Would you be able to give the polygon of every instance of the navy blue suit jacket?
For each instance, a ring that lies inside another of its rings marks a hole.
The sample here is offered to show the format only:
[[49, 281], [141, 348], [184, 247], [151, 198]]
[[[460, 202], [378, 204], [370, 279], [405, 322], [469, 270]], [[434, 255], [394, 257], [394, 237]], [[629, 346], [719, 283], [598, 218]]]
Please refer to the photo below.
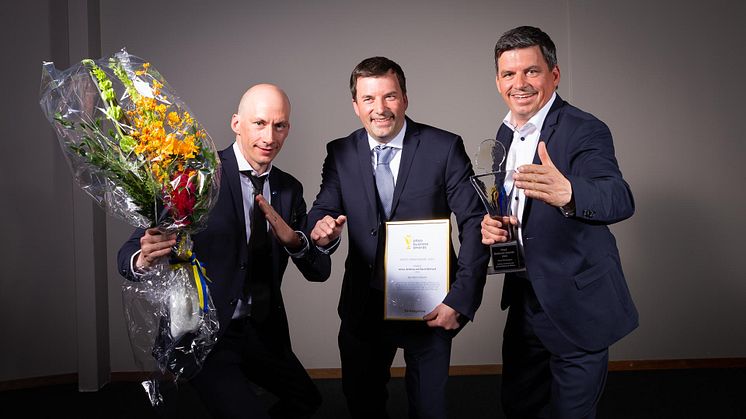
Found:
[[[471, 320], [481, 302], [486, 273], [488, 254], [481, 242], [481, 218], [484, 211], [474, 189], [468, 181], [473, 172], [461, 138], [454, 134], [407, 119], [407, 128], [404, 139], [400, 165], [393, 197], [391, 221], [450, 218], [451, 212], [455, 214], [459, 230], [460, 249], [457, 259], [451, 243], [451, 288], [443, 302]], [[371, 159], [371, 154], [366, 131], [360, 128], [347, 137], [334, 140], [327, 145], [327, 154], [322, 171], [322, 184], [308, 217], [310, 227], [326, 215], [346, 215], [349, 244], [338, 311], [343, 323], [353, 328], [362, 315], [374, 275], [382, 258], [379, 252], [383, 252], [379, 235], [383, 231]]]
[[[574, 217], [566, 218], [560, 209], [534, 199], [527, 200], [522, 219], [522, 234], [528, 278], [542, 307], [558, 330], [571, 342], [583, 349], [591, 351], [606, 348], [638, 326], [638, 316], [625, 280], [615, 239], [607, 226], [630, 217], [635, 212], [632, 194], [619, 169], [615, 156], [611, 133], [606, 125], [595, 117], [572, 106], [557, 96], [546, 118], [539, 139], [545, 142], [550, 157], [557, 168], [571, 182], [576, 210]], [[503, 124], [498, 130], [497, 139], [509, 149], [513, 136], [512, 130]], [[506, 274], [502, 305], [504, 310], [510, 303], [511, 279], [516, 274]], [[541, 164], [537, 153], [533, 163]]]
[[[205, 265], [210, 281], [208, 285], [217, 313], [220, 326], [219, 336], [223, 333], [230, 321], [249, 274], [250, 255], [247, 242], [242, 193], [236, 156], [231, 146], [219, 152], [221, 160], [221, 179], [218, 199], [207, 220], [207, 228], [193, 236], [195, 256]], [[294, 177], [274, 166], [269, 176], [272, 206], [294, 230], [304, 230], [306, 221], [306, 205], [303, 198], [302, 185]], [[280, 290], [283, 275], [288, 263], [289, 253], [275, 240], [272, 240], [272, 261], [259, 261], [259, 263], [271, 263], [272, 275], [269, 279], [271, 287], [271, 309], [266, 321], [278, 322], [275, 335], [289, 342], [287, 319]], [[291, 258], [305, 278], [311, 281], [324, 281], [329, 277], [331, 266], [330, 258], [311, 246], [304, 258]], [[139, 239], [145, 232], [141, 229], [136, 229], [130, 238], [121, 248], [118, 255], [119, 272], [126, 278], [136, 280], [130, 270], [130, 258], [140, 248]]]

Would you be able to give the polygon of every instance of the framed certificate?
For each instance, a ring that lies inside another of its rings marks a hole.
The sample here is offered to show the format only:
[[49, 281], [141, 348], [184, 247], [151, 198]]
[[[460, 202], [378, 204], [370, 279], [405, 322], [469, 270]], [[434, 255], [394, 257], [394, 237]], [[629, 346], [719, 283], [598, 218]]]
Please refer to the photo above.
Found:
[[384, 319], [389, 320], [420, 320], [442, 302], [449, 290], [450, 256], [450, 219], [437, 219], [433, 220], [403, 221], [387, 222], [384, 261]]

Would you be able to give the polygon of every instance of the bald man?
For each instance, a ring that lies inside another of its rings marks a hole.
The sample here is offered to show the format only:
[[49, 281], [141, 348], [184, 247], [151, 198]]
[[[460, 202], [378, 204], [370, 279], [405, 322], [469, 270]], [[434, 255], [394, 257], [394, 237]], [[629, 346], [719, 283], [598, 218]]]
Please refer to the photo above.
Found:
[[[275, 85], [262, 84], [251, 87], [242, 97], [236, 114], [232, 116], [230, 126], [235, 135], [235, 143], [218, 153], [221, 160], [221, 183], [218, 201], [210, 213], [207, 229], [193, 236], [195, 254], [205, 264], [210, 281], [209, 288], [219, 319], [219, 340], [207, 357], [201, 371], [190, 380], [213, 417], [290, 418], [309, 418], [321, 405], [321, 396], [291, 348], [287, 319], [281, 293], [281, 281], [290, 257], [307, 280], [321, 282], [328, 278], [331, 266], [329, 257], [308, 244], [308, 239], [302, 231], [306, 221], [306, 207], [300, 182], [271, 163], [281, 149], [290, 129], [290, 103], [286, 94]], [[132, 281], [171, 252], [176, 237], [154, 229], [137, 229], [119, 251], [118, 258], [120, 273]], [[278, 401], [267, 411], [253, 389], [258, 386], [275, 395]], [[255, 213], [264, 217], [254, 218]]]

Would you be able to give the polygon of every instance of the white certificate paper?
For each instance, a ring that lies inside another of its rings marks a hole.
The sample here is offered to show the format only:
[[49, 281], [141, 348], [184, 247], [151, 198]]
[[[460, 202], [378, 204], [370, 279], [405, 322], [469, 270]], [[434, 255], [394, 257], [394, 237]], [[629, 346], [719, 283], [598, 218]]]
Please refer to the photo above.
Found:
[[390, 320], [420, 320], [442, 302], [449, 289], [449, 254], [450, 236], [449, 219], [439, 219], [435, 220], [407, 221], [386, 222], [385, 265], [385, 299], [384, 318]]

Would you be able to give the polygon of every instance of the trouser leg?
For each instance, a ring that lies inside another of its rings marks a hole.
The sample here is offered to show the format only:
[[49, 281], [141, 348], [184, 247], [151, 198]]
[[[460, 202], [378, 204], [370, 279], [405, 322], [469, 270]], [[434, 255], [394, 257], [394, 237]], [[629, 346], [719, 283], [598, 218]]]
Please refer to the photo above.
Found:
[[338, 340], [341, 358], [343, 391], [346, 398], [348, 409], [352, 418], [376, 419], [387, 418], [386, 405], [388, 398], [387, 384], [390, 378], [390, 370], [397, 348], [381, 341], [380, 337], [369, 336], [361, 337], [343, 327], [340, 330]]
[[408, 333], [402, 336], [406, 369], [405, 379], [409, 406], [409, 419], [446, 419], [446, 390], [451, 350], [451, 338], [439, 333], [432, 329], [427, 329], [419, 333]]

